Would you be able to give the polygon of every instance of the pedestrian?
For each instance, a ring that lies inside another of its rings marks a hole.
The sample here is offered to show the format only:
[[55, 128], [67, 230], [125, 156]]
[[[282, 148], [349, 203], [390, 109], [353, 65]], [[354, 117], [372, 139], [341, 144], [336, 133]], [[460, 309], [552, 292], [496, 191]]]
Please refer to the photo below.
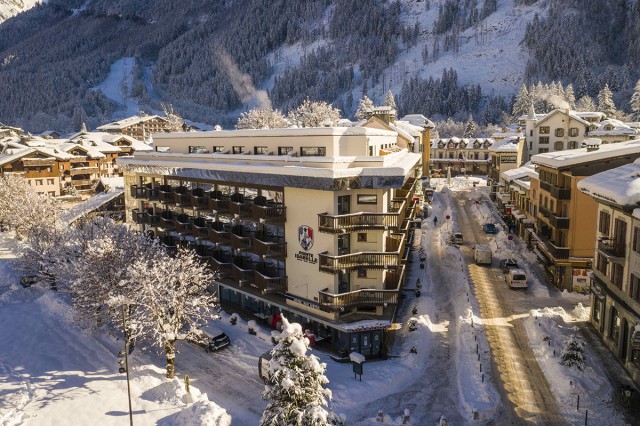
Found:
[[437, 227], [437, 223], [438, 219], [437, 216], [434, 216], [433, 222], [435, 227], [436, 225]]

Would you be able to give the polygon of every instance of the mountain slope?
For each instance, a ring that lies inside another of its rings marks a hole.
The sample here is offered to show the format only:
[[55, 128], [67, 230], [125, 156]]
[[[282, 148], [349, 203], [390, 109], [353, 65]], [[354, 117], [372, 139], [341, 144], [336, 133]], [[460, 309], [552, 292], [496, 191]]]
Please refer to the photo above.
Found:
[[42, 3], [44, 0], [0, 0], [0, 23], [20, 13], [30, 9], [36, 5]]

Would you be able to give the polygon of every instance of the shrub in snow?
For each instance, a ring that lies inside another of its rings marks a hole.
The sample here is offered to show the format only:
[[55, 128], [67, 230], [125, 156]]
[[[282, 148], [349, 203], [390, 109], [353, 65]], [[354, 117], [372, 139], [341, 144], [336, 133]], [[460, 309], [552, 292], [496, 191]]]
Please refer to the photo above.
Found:
[[241, 114], [236, 124], [236, 129], [267, 129], [284, 128], [289, 127], [289, 123], [279, 110], [274, 110], [269, 107], [264, 108], [255, 108]]
[[301, 105], [289, 112], [288, 119], [295, 125], [299, 127], [321, 127], [326, 125], [335, 126], [335, 124], [340, 118], [340, 110], [337, 109], [323, 101], [312, 101], [307, 98]]
[[332, 395], [330, 390], [323, 388], [329, 382], [325, 375], [326, 364], [320, 363], [317, 357], [313, 355], [307, 356], [309, 341], [304, 336], [300, 324], [291, 324], [282, 316], [283, 329], [279, 336], [277, 345], [271, 351], [272, 358], [269, 362], [270, 377], [262, 397], [269, 402], [261, 418], [260, 426], [293, 425], [329, 425], [344, 424], [344, 419], [325, 409]]
[[233, 326], [234, 325], [236, 324], [238, 319], [238, 315], [235, 313], [233, 313], [230, 317], [230, 322]]
[[249, 334], [256, 335], [257, 326], [255, 321], [253, 320], [251, 320], [247, 322], [248, 330]]
[[579, 340], [576, 335], [571, 335], [565, 342], [564, 346], [561, 352], [561, 364], [568, 366], [576, 366], [581, 372], [584, 368], [584, 362], [585, 360], [583, 352], [583, 344]]

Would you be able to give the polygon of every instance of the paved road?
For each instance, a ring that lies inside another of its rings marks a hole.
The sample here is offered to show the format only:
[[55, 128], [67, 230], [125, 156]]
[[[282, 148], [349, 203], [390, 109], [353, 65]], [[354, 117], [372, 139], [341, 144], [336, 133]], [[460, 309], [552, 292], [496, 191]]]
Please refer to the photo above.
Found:
[[466, 198], [466, 193], [456, 193], [454, 197], [458, 224], [461, 232], [465, 235], [466, 243], [462, 250], [468, 265], [469, 276], [480, 308], [480, 315], [485, 321], [485, 329], [493, 357], [493, 370], [498, 372], [499, 377], [493, 378], [505, 405], [511, 412], [511, 418], [507, 414], [497, 421], [501, 424], [547, 424], [558, 425], [567, 423], [558, 405], [546, 379], [537, 362], [528, 342], [522, 319], [525, 314], [514, 315], [510, 299], [513, 292], [507, 287], [500, 269], [493, 267], [481, 267], [474, 264], [471, 247], [477, 243], [486, 243], [487, 239], [480, 231], [480, 224], [476, 223], [471, 212], [472, 201]]

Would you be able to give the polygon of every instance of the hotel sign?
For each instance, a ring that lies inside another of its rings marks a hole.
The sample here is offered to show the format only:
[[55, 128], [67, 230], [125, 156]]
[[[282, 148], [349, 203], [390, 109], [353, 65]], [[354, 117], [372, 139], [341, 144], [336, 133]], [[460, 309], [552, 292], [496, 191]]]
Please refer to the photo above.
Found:
[[299, 251], [299, 252], [294, 255], [294, 256], [297, 260], [313, 264], [317, 264], [318, 263], [318, 259], [311, 253], [307, 253], [303, 251]]

